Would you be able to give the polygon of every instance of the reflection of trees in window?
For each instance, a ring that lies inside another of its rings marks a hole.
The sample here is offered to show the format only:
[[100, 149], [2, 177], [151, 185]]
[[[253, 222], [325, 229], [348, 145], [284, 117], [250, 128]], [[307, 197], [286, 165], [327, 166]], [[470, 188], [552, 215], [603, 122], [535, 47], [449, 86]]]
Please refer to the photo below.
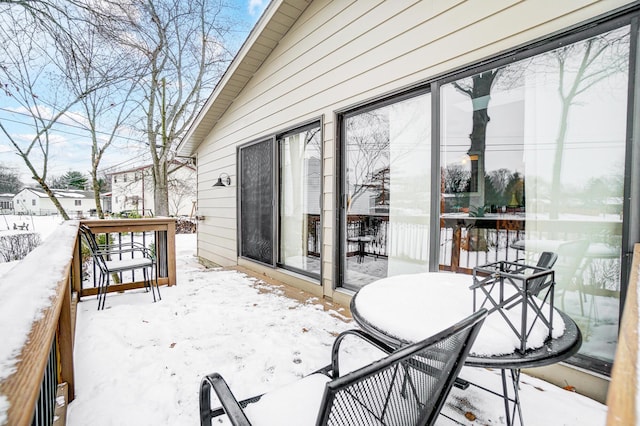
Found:
[[372, 188], [379, 187], [381, 182], [378, 173], [386, 168], [388, 177], [390, 136], [388, 115], [385, 111], [375, 110], [376, 111], [365, 112], [349, 118], [345, 120], [348, 165], [347, 174], [346, 190], [350, 192], [348, 209], [359, 197]]
[[454, 82], [453, 85], [458, 91], [465, 94], [469, 97], [473, 104], [472, 121], [472, 129], [469, 136], [470, 140], [470, 147], [467, 153], [469, 157], [471, 164], [469, 187], [469, 192], [478, 193], [478, 199], [474, 202], [479, 206], [484, 206], [485, 202], [484, 195], [484, 181], [482, 178], [485, 174], [485, 159], [487, 126], [490, 120], [488, 109], [490, 99], [491, 89], [501, 72], [501, 69], [496, 69], [474, 75], [474, 76]]
[[470, 191], [470, 171], [461, 165], [459, 164], [448, 164], [443, 172], [443, 179], [444, 193], [449, 194], [464, 193]]
[[558, 92], [561, 102], [561, 112], [555, 146], [553, 162], [551, 189], [551, 218], [558, 218], [561, 196], [561, 173], [569, 122], [569, 117], [572, 106], [580, 105], [581, 95], [597, 84], [617, 73], [626, 73], [628, 68], [629, 52], [629, 29], [625, 28], [596, 36], [579, 43], [572, 44], [553, 51], [541, 57], [542, 62], [551, 66], [550, 75], [558, 75]]

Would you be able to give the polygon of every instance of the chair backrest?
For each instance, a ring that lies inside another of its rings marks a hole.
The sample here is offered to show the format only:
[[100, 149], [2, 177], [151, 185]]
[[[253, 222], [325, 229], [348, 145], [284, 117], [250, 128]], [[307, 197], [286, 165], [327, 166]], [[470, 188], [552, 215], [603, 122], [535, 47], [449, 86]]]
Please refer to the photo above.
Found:
[[[542, 290], [547, 287], [550, 282], [551, 275], [546, 275], [541, 277], [532, 279], [528, 283], [527, 290], [529, 293], [537, 296], [540, 292]], [[535, 267], [546, 269], [551, 269], [557, 261], [558, 255], [552, 252], [542, 252]]]
[[85, 225], [80, 225], [79, 229], [86, 243], [92, 257], [99, 268], [104, 272], [107, 270], [106, 263], [105, 259], [100, 252], [100, 250], [94, 235], [89, 228]]
[[570, 286], [573, 280], [581, 271], [580, 267], [585, 257], [586, 252], [590, 243], [585, 240], [577, 240], [564, 243], [558, 248], [558, 262], [555, 268], [556, 272], [556, 282], [562, 287], [566, 287]]
[[390, 355], [371, 364], [331, 381], [327, 384], [316, 425], [432, 425], [437, 417], [456, 377], [457, 377], [472, 344], [487, 313], [486, 309], [482, 309], [442, 332], [424, 340], [397, 350]]
[[551, 269], [554, 265], [557, 260], [558, 257], [556, 253], [545, 251], [546, 252], [542, 252], [540, 256], [536, 265], [538, 267], [546, 269]]

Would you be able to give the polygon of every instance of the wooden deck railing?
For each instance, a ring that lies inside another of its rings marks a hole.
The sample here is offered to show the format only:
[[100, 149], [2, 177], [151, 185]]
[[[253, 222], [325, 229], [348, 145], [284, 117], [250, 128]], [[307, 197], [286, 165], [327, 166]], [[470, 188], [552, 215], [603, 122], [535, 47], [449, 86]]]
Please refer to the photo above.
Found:
[[[138, 219], [96, 220], [82, 220], [81, 223], [88, 226], [95, 235], [101, 234], [116, 235], [116, 243], [126, 234], [133, 240], [135, 234], [141, 234], [151, 231], [154, 235], [154, 250], [157, 256], [158, 272], [158, 284], [173, 286], [176, 282], [175, 230], [175, 219], [167, 218], [143, 218]], [[106, 292], [117, 292], [144, 287], [144, 281], [133, 281], [133, 282], [110, 284]], [[85, 288], [80, 281], [75, 289], [81, 297], [97, 294], [97, 287], [90, 286]], [[126, 244], [126, 241], [121, 243]]]
[[[77, 222], [69, 221], [62, 225], [38, 247], [16, 266], [1, 277], [0, 290], [0, 324], [4, 327], [12, 327], [9, 342], [3, 340], [2, 345], [14, 345], [8, 350], [0, 350], [0, 365], [4, 366], [0, 374], [0, 422], [11, 426], [48, 425], [53, 423], [57, 386], [65, 383], [69, 402], [75, 397], [73, 352], [75, 329], [75, 303], [80, 295], [92, 295], [96, 290], [92, 287], [83, 289], [81, 260], [82, 254]], [[155, 250], [159, 266], [159, 284], [172, 285], [176, 283], [175, 242], [175, 220], [167, 218], [148, 219], [98, 220], [82, 221], [96, 233], [136, 233], [150, 231], [154, 233]], [[110, 291], [119, 291], [144, 286], [142, 282], [111, 285]], [[24, 339], [15, 339], [21, 330], [25, 330]]]
[[[77, 223], [66, 223], [57, 230], [40, 246], [33, 251], [21, 262], [2, 277], [3, 296], [0, 302], [0, 309], [15, 314], [11, 326], [4, 324], [7, 332], [15, 333], [31, 321], [30, 331], [24, 340], [23, 347], [19, 348], [12, 374], [0, 382], [0, 397], [8, 399], [9, 406], [6, 412], [6, 424], [19, 426], [33, 424], [46, 424], [52, 419], [56, 395], [50, 391], [41, 392], [41, 388], [55, 388], [56, 384], [67, 383], [69, 399], [74, 398], [73, 348], [74, 320], [72, 314], [72, 299], [71, 288], [80, 276], [79, 262], [74, 255], [77, 251]], [[44, 311], [38, 312], [38, 305], [29, 303], [29, 307], [25, 306], [25, 297], [43, 298]], [[15, 339], [9, 339], [3, 344], [13, 344]]]
[[607, 398], [608, 411], [607, 416], [607, 426], [615, 426], [636, 425], [638, 420], [637, 416], [638, 404], [638, 374], [639, 370], [638, 345], [638, 328], [639, 322], [638, 297], [637, 293], [640, 282], [640, 244], [635, 244], [631, 272], [620, 329], [618, 343], [612, 373], [612, 377]]

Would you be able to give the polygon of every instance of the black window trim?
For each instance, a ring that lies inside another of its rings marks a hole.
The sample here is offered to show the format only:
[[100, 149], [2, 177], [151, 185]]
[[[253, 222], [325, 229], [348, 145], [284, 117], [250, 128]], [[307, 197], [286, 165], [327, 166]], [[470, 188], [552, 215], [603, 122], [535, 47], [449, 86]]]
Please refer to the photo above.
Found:
[[[322, 266], [323, 252], [322, 248], [323, 244], [322, 232], [323, 228], [323, 177], [324, 136], [324, 129], [323, 116], [315, 119], [307, 121], [299, 125], [291, 127], [275, 135], [276, 146], [277, 182], [276, 206], [275, 213], [277, 225], [276, 230], [276, 234], [277, 250], [275, 255], [276, 261], [276, 267], [291, 271], [298, 274], [317, 280], [320, 285], [322, 282]], [[320, 153], [321, 157], [320, 178], [320, 254], [319, 263], [320, 261], [320, 273], [315, 273], [285, 264], [280, 261], [281, 222], [279, 197], [282, 181], [280, 171], [280, 141], [284, 138], [288, 136], [312, 129], [317, 127], [320, 129]]]

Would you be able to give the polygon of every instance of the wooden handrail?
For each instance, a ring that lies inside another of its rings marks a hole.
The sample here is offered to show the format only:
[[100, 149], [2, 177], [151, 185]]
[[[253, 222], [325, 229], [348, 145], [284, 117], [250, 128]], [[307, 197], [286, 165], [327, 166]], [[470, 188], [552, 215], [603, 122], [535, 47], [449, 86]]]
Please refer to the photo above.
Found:
[[[171, 286], [176, 284], [177, 277], [176, 270], [175, 236], [176, 228], [176, 222], [175, 218], [161, 217], [155, 218], [125, 219], [101, 220], [82, 220], [81, 224], [88, 226], [94, 234], [109, 233], [122, 233], [152, 231], [159, 232], [166, 232], [166, 250], [167, 276], [158, 278], [159, 284]], [[116, 292], [123, 291], [135, 288], [143, 288], [144, 282], [136, 282], [134, 283], [111, 285], [108, 290], [110, 292]], [[82, 289], [78, 288], [78, 291], [81, 296], [97, 295], [97, 289], [93, 288]]]
[[620, 329], [618, 343], [612, 371], [612, 377], [607, 398], [607, 426], [637, 425], [637, 400], [638, 396], [637, 379], [639, 365], [638, 350], [638, 291], [640, 267], [640, 244], [635, 244], [631, 272]]
[[[70, 400], [73, 399], [73, 333], [70, 302], [70, 281], [74, 275], [74, 249], [77, 243], [77, 222], [67, 222], [62, 225], [40, 246], [34, 250], [21, 262], [3, 276], [3, 284], [15, 290], [21, 285], [25, 290], [4, 293], [0, 303], [0, 309], [11, 312], [10, 307], [18, 306], [26, 293], [35, 298], [39, 297], [45, 300], [49, 297], [49, 305], [40, 312], [21, 311], [15, 320], [14, 328], [20, 329], [31, 321], [30, 331], [21, 349], [17, 348], [19, 352], [13, 373], [0, 382], [0, 394], [8, 399], [9, 407], [6, 414], [6, 424], [19, 426], [31, 424], [35, 406], [37, 402], [52, 342], [57, 338], [60, 361], [57, 375], [70, 386]], [[44, 267], [33, 271], [33, 262], [26, 259], [41, 259], [40, 266], [48, 259], [56, 273], [51, 277], [52, 268]], [[0, 361], [12, 362], [4, 359]]]

